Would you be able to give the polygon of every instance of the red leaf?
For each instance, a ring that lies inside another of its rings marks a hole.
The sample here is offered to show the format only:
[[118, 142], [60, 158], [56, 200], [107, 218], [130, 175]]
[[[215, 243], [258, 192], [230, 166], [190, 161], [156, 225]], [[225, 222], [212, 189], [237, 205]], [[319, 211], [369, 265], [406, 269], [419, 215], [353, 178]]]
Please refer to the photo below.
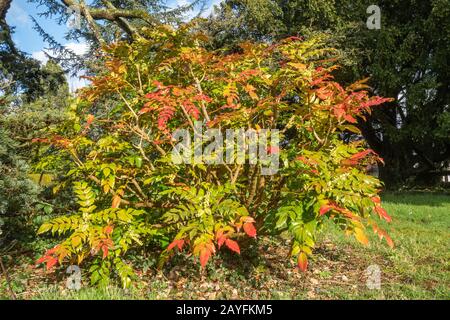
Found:
[[181, 249], [182, 251], [182, 248], [184, 244], [184, 240], [182, 239], [175, 239], [171, 244], [169, 244], [168, 248], [167, 246], [167, 251], [168, 251], [172, 250], [176, 245], [180, 251]]
[[386, 240], [386, 241], [390, 248], [394, 248], [394, 243], [390, 237], [386, 234], [383, 235]]
[[59, 245], [56, 245], [56, 246], [48, 250], [47, 249], [46, 255], [49, 255], [56, 252], [59, 248]]
[[200, 263], [202, 268], [204, 268], [206, 265], [211, 255], [211, 251], [206, 246], [201, 250], [200, 255]]
[[321, 206], [321, 207], [319, 211], [319, 216], [321, 216], [325, 214], [333, 208], [332, 206], [328, 205], [325, 205]]
[[308, 262], [307, 255], [303, 252], [301, 252], [298, 257], [298, 267], [299, 267], [301, 271], [305, 272], [307, 270]]
[[210, 243], [206, 243], [205, 247], [206, 246], [209, 250], [211, 253], [212, 254], [214, 254], [216, 251], [215, 247], [213, 243], [214, 242], [208, 242]]
[[226, 238], [224, 235], [221, 235], [218, 239], [218, 243], [217, 243], [220, 250], [221, 247], [227, 239]]
[[50, 270], [58, 261], [58, 259], [53, 257], [48, 257], [47, 263], [46, 266], [47, 270]]
[[255, 238], [256, 236], [256, 230], [253, 224], [253, 223], [248, 222], [243, 224], [243, 228], [246, 234], [251, 237]]
[[368, 149], [363, 151], [362, 151], [358, 153], [357, 153], [350, 157], [351, 160], [358, 160], [363, 158], [367, 155], [371, 153], [375, 153], [374, 152], [372, 149]]
[[109, 225], [104, 228], [104, 232], [108, 235], [112, 233], [113, 231], [113, 226]]
[[178, 249], [181, 251], [183, 247], [184, 243], [184, 240], [180, 240], [177, 245]]
[[193, 100], [198, 101], [204, 101], [209, 103], [212, 102], [212, 99], [208, 96], [204, 94], [199, 94], [194, 97], [193, 96]]
[[227, 239], [225, 238], [227, 237], [223, 236], [219, 238], [218, 241], [218, 246], [220, 250], [221, 247]]
[[385, 209], [384, 210], [381, 206], [377, 206], [376, 205], [375, 210], [379, 215], [381, 219], [382, 218], [386, 220], [387, 222], [391, 222], [392, 219], [391, 218], [388, 214]]
[[357, 123], [357, 121], [353, 116], [349, 115], [345, 115], [344, 118], [345, 120], [351, 123]]
[[384, 103], [387, 102], [393, 101], [393, 99], [391, 98], [384, 98], [377, 96], [375, 96], [366, 102], [361, 103], [361, 108], [369, 108], [373, 106], [379, 105]]
[[374, 203], [379, 204], [381, 203], [381, 201], [380, 197], [376, 196], [374, 197], [371, 198], [371, 199]]
[[346, 112], [345, 109], [344, 105], [340, 104], [338, 106], [337, 104], [333, 111], [336, 117], [339, 119], [344, 116]]
[[229, 249], [239, 254], [240, 254], [240, 250], [239, 246], [237, 242], [230, 239], [226, 239], [225, 244]]
[[185, 100], [183, 103], [183, 106], [188, 114], [192, 116], [197, 120], [198, 120], [200, 113], [199, 109], [190, 101], [189, 100]]
[[387, 233], [386, 231], [380, 229], [377, 225], [373, 225], [373, 227], [374, 233], [378, 235], [381, 241], [384, 237], [386, 240], [386, 241], [390, 248], [392, 248], [394, 247], [394, 243]]
[[333, 96], [333, 92], [327, 88], [326, 87], [322, 87], [317, 90], [316, 89], [316, 94], [321, 100], [325, 100], [332, 97]]
[[43, 256], [37, 260], [36, 263], [36, 264], [40, 264], [44, 262], [48, 259], [48, 256]]
[[154, 80], [153, 83], [153, 85], [157, 87], [159, 89], [165, 86], [160, 82], [156, 80]]
[[165, 130], [167, 127], [167, 123], [170, 119], [171, 120], [175, 113], [175, 109], [174, 107], [170, 105], [165, 105], [159, 113], [158, 122], [158, 128], [161, 130]]
[[101, 249], [103, 253], [102, 258], [105, 259], [108, 255], [109, 251], [108, 246], [104, 244], [104, 245], [101, 246]]

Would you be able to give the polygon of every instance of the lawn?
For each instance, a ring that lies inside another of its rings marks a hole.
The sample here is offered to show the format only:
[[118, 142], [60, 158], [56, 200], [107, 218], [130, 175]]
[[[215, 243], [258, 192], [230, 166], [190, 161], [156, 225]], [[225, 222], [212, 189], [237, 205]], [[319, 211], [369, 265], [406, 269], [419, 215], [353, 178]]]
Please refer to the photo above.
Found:
[[[136, 265], [142, 266], [138, 273], [139, 278], [131, 289], [125, 290], [114, 287], [99, 289], [89, 287], [87, 279], [83, 279], [83, 289], [76, 291], [66, 289], [65, 282], [66, 275], [62, 272], [49, 274], [32, 266], [33, 256], [13, 257], [8, 265], [14, 291], [19, 299], [247, 299], [450, 299], [450, 195], [430, 193], [391, 193], [383, 196], [384, 206], [393, 218], [392, 224], [382, 224], [388, 231], [395, 243], [396, 248], [392, 249], [372, 235], [369, 247], [364, 247], [352, 238], [347, 238], [331, 224], [326, 225], [320, 237], [319, 245], [306, 273], [300, 273], [286, 257], [288, 245], [284, 245], [285, 240], [264, 238], [253, 244], [237, 259], [231, 254], [225, 253], [216, 257], [203, 273], [188, 257], [178, 256], [161, 272], [154, 272], [154, 259], [148, 258], [132, 261]], [[380, 269], [380, 288], [369, 288], [366, 284], [368, 276], [366, 269], [370, 266]], [[5, 278], [2, 274], [0, 285], [0, 298], [9, 298]]]

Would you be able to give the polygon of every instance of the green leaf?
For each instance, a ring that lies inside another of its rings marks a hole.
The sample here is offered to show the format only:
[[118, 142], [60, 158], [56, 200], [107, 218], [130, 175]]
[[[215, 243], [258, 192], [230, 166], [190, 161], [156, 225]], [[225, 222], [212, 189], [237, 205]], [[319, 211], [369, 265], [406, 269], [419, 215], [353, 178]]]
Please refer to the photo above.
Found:
[[105, 178], [109, 176], [111, 171], [112, 170], [108, 167], [105, 167], [103, 170], [103, 174]]
[[132, 220], [132, 216], [128, 213], [127, 214], [126, 210], [121, 210], [117, 212], [117, 216], [119, 219], [120, 220], [126, 222], [130, 222]]
[[135, 164], [137, 168], [141, 168], [142, 166], [142, 158], [138, 157], [135, 157]]
[[36, 233], [40, 234], [48, 232], [51, 228], [52, 230], [53, 225], [49, 223], [45, 223], [43, 224], [42, 224], [38, 230], [38, 232]]

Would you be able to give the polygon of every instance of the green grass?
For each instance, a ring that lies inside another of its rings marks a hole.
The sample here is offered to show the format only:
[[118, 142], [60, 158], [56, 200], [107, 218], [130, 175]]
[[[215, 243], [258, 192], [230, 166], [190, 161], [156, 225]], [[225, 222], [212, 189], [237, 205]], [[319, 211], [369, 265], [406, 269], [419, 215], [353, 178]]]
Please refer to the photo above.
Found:
[[[396, 244], [394, 249], [389, 248], [384, 241], [380, 241], [372, 234], [369, 247], [364, 247], [352, 237], [346, 237], [332, 224], [327, 224], [321, 235], [318, 247], [306, 274], [297, 271], [292, 263], [286, 259], [287, 245], [282, 245], [283, 239], [262, 239], [250, 249], [242, 253], [239, 259], [227, 254], [215, 256], [206, 273], [200, 273], [197, 265], [186, 257], [178, 256], [164, 272], [143, 274], [130, 290], [113, 287], [102, 289], [89, 287], [87, 279], [83, 280], [84, 287], [79, 291], [72, 291], [65, 288], [64, 276], [50, 278], [42, 273], [36, 276], [37, 270], [24, 263], [12, 271], [13, 287], [19, 298], [26, 299], [226, 299], [234, 298], [249, 299], [450, 299], [450, 196], [428, 193], [391, 193], [383, 196], [383, 204], [393, 219], [392, 223], [379, 223], [388, 232]], [[366, 269], [371, 265], [379, 266], [381, 273], [381, 290], [366, 287]], [[4, 276], [0, 283], [0, 298], [8, 298]]]
[[375, 297], [393, 299], [450, 299], [450, 196], [425, 193], [416, 193], [412, 194], [388, 194], [383, 197], [383, 204], [393, 219], [391, 224], [382, 223], [383, 227], [388, 230], [391, 237], [396, 244], [393, 250], [373, 237], [369, 248], [361, 248], [353, 239], [349, 239], [337, 232], [333, 232], [333, 239], [337, 246], [350, 246], [366, 264], [382, 262], [381, 273], [382, 288], [379, 292], [367, 290], [360, 292], [360, 296], [355, 296], [351, 293], [336, 287], [334, 291], [337, 298], [368, 298]]

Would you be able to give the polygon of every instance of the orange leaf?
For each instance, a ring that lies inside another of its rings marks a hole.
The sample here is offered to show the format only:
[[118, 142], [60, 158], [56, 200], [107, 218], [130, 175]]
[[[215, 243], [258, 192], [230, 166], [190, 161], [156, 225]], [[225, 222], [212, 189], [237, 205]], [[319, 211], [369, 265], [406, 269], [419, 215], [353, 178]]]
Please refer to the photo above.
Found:
[[182, 240], [179, 240], [177, 246], [180, 251], [181, 251], [184, 244], [184, 240], [180, 239]]
[[104, 232], [108, 235], [112, 233], [113, 231], [113, 226], [109, 225], [104, 228]]
[[371, 149], [367, 149], [367, 150], [362, 151], [358, 153], [357, 153], [350, 157], [351, 160], [358, 160], [363, 158], [370, 153], [374, 153], [375, 152]]
[[351, 123], [357, 123], [357, 121], [353, 116], [349, 115], [345, 115], [344, 118], [345, 120]]
[[204, 268], [206, 265], [211, 255], [211, 251], [206, 247], [205, 247], [201, 250], [200, 255], [200, 263], [202, 268]]
[[48, 256], [43, 256], [39, 258], [36, 262], [36, 264], [40, 264], [44, 262], [48, 259]]
[[327, 88], [326, 87], [322, 87], [316, 90], [316, 94], [321, 100], [325, 100], [332, 97], [333, 96], [333, 92]]
[[112, 208], [118, 208], [120, 204], [121, 200], [121, 197], [120, 196], [116, 194], [113, 198], [112, 203]]
[[101, 246], [101, 249], [103, 253], [102, 258], [104, 259], [108, 256], [109, 250], [107, 245], [105, 244]]
[[87, 126], [89, 126], [93, 122], [95, 118], [94, 115], [90, 114], [87, 116], [87, 118], [86, 123], [87, 121]]
[[168, 248], [167, 246], [167, 251], [168, 251], [172, 250], [176, 245], [180, 251], [181, 250], [184, 244], [184, 240], [182, 239], [175, 239], [171, 244], [169, 244]]
[[239, 254], [240, 254], [240, 250], [239, 246], [237, 242], [230, 239], [226, 239], [225, 244], [229, 249]]
[[374, 197], [372, 197], [371, 200], [375, 203], [380, 204], [381, 202], [381, 201], [380, 197], [376, 196]]
[[224, 235], [220, 236], [218, 239], [218, 243], [217, 243], [220, 250], [221, 247], [227, 239], [226, 238]]
[[333, 111], [336, 117], [340, 119], [340, 118], [344, 116], [346, 112], [344, 106], [341, 104], [340, 104], [336, 106]]
[[376, 225], [373, 225], [373, 227], [374, 233], [378, 235], [381, 241], [384, 237], [386, 240], [386, 241], [390, 248], [393, 248], [394, 246], [394, 244], [392, 240], [387, 233], [387, 232], [381, 229]]
[[386, 220], [387, 222], [391, 222], [392, 219], [391, 218], [388, 214], [385, 209], [384, 210], [381, 206], [377, 206], [376, 205], [375, 210], [379, 215], [381, 219], [382, 218]]
[[386, 234], [383, 235], [386, 240], [386, 241], [390, 248], [394, 248], [394, 243], [392, 239]]
[[256, 230], [253, 224], [254, 223], [246, 222], [248, 223], [244, 223], [243, 228], [246, 234], [251, 237], [255, 238], [256, 236]]
[[308, 262], [307, 255], [303, 252], [301, 252], [298, 257], [298, 267], [299, 267], [301, 271], [305, 272], [307, 270]]
[[49, 257], [47, 260], [47, 265], [46, 263], [47, 270], [53, 269], [52, 268], [58, 261], [58, 259], [53, 257]]
[[343, 159], [345, 160], [341, 160], [343, 161], [341, 162], [343, 166], [354, 166], [358, 164], [359, 163], [355, 160]]
[[325, 205], [321, 206], [321, 207], [319, 211], [319, 216], [321, 216], [325, 214], [332, 209], [332, 206], [328, 205]]

